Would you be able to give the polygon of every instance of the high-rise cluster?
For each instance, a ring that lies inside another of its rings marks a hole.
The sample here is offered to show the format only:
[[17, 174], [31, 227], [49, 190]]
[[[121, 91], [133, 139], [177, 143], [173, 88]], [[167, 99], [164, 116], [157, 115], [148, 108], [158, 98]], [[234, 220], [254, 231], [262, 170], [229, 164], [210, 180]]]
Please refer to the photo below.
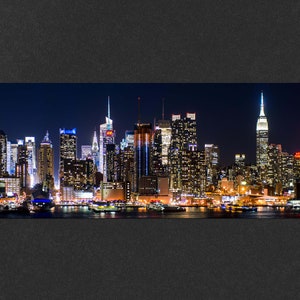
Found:
[[[173, 114], [170, 119], [166, 119], [163, 108], [162, 118], [153, 124], [141, 122], [140, 115], [137, 122], [133, 125], [132, 130], [126, 130], [125, 135], [120, 144], [116, 144], [116, 133], [114, 129], [110, 111], [110, 97], [107, 102], [107, 115], [104, 123], [99, 126], [99, 130], [94, 129], [90, 145], [82, 145], [80, 159], [78, 151], [77, 129], [59, 129], [59, 166], [58, 181], [62, 200], [69, 201], [76, 199], [82, 200], [94, 197], [107, 198], [111, 197], [120, 200], [144, 197], [154, 198], [169, 197], [176, 199], [202, 197], [209, 193], [236, 194], [265, 192], [278, 195], [291, 192], [294, 188], [296, 179], [300, 176], [300, 154], [291, 155], [284, 151], [280, 144], [269, 143], [269, 126], [265, 111], [264, 95], [261, 91], [260, 100], [260, 111], [256, 126], [256, 164], [247, 164], [245, 154], [239, 153], [235, 155], [233, 165], [222, 168], [220, 164], [220, 150], [217, 144], [203, 144], [203, 147], [199, 146], [196, 113]], [[54, 188], [54, 155], [53, 146], [47, 131], [40, 144], [36, 145], [36, 137], [26, 137], [13, 143], [8, 140], [4, 131], [0, 129], [0, 185], [5, 185], [6, 194], [17, 194], [28, 193], [34, 186], [39, 185], [42, 191], [53, 192]]]
[[5, 183], [5, 195], [14, 195], [19, 196], [25, 194], [30, 194], [33, 188], [39, 187], [40, 191], [47, 193], [54, 190], [54, 155], [52, 143], [49, 138], [49, 134], [48, 131], [38, 147], [36, 147], [35, 137], [25, 137], [25, 139], [17, 139], [16, 143], [12, 143], [8, 141], [7, 136], [4, 131], [0, 131], [0, 181]]

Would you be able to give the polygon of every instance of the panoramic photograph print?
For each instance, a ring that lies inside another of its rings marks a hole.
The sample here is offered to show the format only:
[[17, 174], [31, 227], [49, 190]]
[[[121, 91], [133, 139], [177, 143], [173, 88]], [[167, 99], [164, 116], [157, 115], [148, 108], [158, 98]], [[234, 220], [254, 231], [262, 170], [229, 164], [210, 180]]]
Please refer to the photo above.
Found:
[[300, 217], [300, 130], [299, 108], [300, 84], [275, 83], [75, 83], [0, 83], [1, 112], [0, 125], [0, 218], [13, 219], [55, 218], [94, 219], [146, 219], [195, 218], [280, 219]]

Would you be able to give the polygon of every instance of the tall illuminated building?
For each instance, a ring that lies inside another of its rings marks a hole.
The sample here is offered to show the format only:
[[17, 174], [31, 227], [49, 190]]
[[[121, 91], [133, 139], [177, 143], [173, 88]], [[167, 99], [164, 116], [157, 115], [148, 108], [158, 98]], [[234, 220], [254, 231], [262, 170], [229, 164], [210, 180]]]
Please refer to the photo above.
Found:
[[82, 145], [81, 148], [81, 160], [90, 159], [92, 158], [92, 146], [90, 145]]
[[77, 158], [77, 141], [76, 128], [72, 128], [74, 129], [61, 129], [59, 130], [60, 136], [60, 161], [64, 159], [73, 159], [73, 160]]
[[158, 175], [162, 175], [167, 174], [169, 163], [169, 151], [171, 140], [172, 129], [171, 128], [171, 124], [170, 120], [159, 120], [155, 128], [153, 140], [153, 161], [152, 159], [153, 167], [153, 172]]
[[157, 154], [164, 169], [167, 169], [169, 164], [169, 147], [170, 149], [172, 131], [171, 124], [170, 120], [165, 120], [164, 97], [162, 100], [162, 119], [158, 121], [155, 128], [154, 137], [154, 146], [157, 150]]
[[3, 176], [7, 171], [7, 136], [3, 130], [0, 130], [0, 176]]
[[184, 191], [186, 187], [187, 179], [189, 177], [190, 169], [194, 167], [188, 163], [193, 160], [194, 155], [193, 155], [188, 152], [197, 151], [197, 145], [196, 122], [196, 113], [186, 113], [186, 117], [182, 118], [180, 114], [173, 114], [171, 121], [171, 137], [169, 151], [169, 155], [170, 185], [170, 189], [174, 192]]
[[169, 150], [171, 142], [172, 129], [170, 120], [164, 120], [164, 109], [163, 107], [162, 120], [158, 121], [156, 125], [154, 130], [153, 143], [153, 161], [152, 159], [153, 166], [153, 170], [154, 174], [159, 175], [167, 175], [169, 167]]
[[282, 150], [282, 146], [279, 144], [271, 144], [269, 145], [268, 146], [268, 163], [266, 173], [266, 180], [269, 186], [275, 188], [277, 184], [282, 184], [281, 164]]
[[162, 136], [161, 129], [156, 126], [154, 130], [153, 138], [152, 151], [152, 169], [153, 175], [159, 176], [163, 176], [165, 172], [165, 169], [163, 165], [162, 164]]
[[295, 179], [299, 179], [300, 177], [300, 151], [297, 152], [293, 154], [295, 155], [292, 156], [294, 156], [293, 171]]
[[45, 136], [40, 144], [38, 151], [38, 172], [39, 182], [42, 183], [43, 189], [43, 191], [49, 191], [53, 190], [54, 186], [54, 152], [52, 143], [50, 139], [49, 140], [49, 135], [48, 131], [47, 131]]
[[151, 175], [151, 156], [152, 134], [152, 125], [149, 123], [142, 123], [138, 122], [134, 127], [134, 161], [135, 165], [134, 176], [134, 185], [133, 190], [137, 192], [140, 187], [140, 181], [143, 177]]
[[18, 145], [19, 144], [15, 143], [8, 142], [7, 153], [7, 159], [8, 163], [7, 168], [9, 175], [14, 175], [16, 170], [16, 166], [18, 154]]
[[12, 145], [10, 141], [7, 141], [6, 154], [7, 152], [6, 162], [7, 162], [6, 166], [6, 170], [8, 174], [11, 174], [11, 145]]
[[205, 189], [206, 179], [205, 156], [204, 151], [194, 150], [193, 151], [189, 150], [183, 150], [181, 156], [181, 182], [182, 192], [187, 195], [200, 196], [204, 195]]
[[66, 174], [64, 174], [64, 166], [67, 160], [68, 161], [76, 160], [77, 156], [77, 141], [76, 128], [72, 128], [74, 129], [59, 129], [60, 137], [59, 167], [59, 176], [61, 189], [64, 185], [64, 178]]
[[105, 123], [100, 125], [99, 147], [99, 170], [103, 175], [103, 181], [106, 182], [107, 180], [107, 154], [106, 145], [109, 144], [114, 144], [115, 142], [115, 132], [113, 129], [113, 121], [110, 117], [110, 97], [108, 97], [108, 112]]
[[120, 150], [123, 150], [128, 147], [133, 148], [134, 146], [134, 131], [132, 131], [126, 130], [125, 133], [125, 139], [124, 137], [120, 143]]
[[106, 176], [107, 182], [113, 182], [118, 181], [117, 166], [116, 149], [116, 145], [114, 144], [107, 144], [106, 147]]
[[268, 164], [268, 123], [264, 110], [264, 101], [263, 92], [261, 92], [260, 114], [257, 121], [256, 132], [256, 164], [258, 168], [264, 169]]
[[292, 190], [294, 186], [294, 175], [293, 171], [294, 165], [294, 157], [293, 155], [286, 152], [282, 152], [281, 155], [280, 165], [281, 165], [282, 185], [283, 190], [288, 191]]
[[218, 145], [212, 144], [205, 144], [205, 160], [207, 171], [207, 185], [216, 185], [218, 182], [217, 174], [220, 160], [220, 154]]
[[32, 187], [37, 183], [37, 165], [36, 152], [36, 148], [35, 137], [25, 137], [25, 144], [27, 148], [28, 166], [28, 172], [30, 180], [29, 184], [31, 188]]
[[99, 147], [97, 135], [96, 131], [95, 129], [94, 134], [91, 149], [91, 155], [95, 166], [97, 171], [99, 170]]
[[120, 144], [120, 150], [118, 156], [118, 164], [117, 169], [119, 181], [124, 182], [125, 182], [126, 190], [126, 199], [129, 200], [132, 189], [134, 185], [135, 163], [134, 158], [135, 154], [134, 147], [134, 131], [125, 130], [125, 138], [123, 138]]
[[245, 167], [245, 154], [235, 154], [235, 165], [241, 168], [244, 167]]
[[17, 152], [17, 160], [15, 173], [16, 177], [20, 177], [20, 186], [22, 191], [27, 191], [25, 190], [29, 187], [29, 183], [28, 164], [27, 146], [24, 144], [24, 140], [18, 139], [17, 141], [18, 145]]

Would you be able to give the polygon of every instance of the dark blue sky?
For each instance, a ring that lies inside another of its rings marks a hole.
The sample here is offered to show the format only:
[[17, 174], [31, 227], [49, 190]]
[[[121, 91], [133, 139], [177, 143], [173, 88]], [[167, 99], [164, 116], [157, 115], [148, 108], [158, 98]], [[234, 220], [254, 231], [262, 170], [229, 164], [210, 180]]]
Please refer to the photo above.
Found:
[[194, 84], [190, 83], [176, 84], [74, 84], [50, 84], [0, 84], [1, 113], [0, 124], [0, 129], [4, 130], [10, 141], [27, 136], [35, 136], [38, 145], [48, 130], [55, 149], [55, 154], [58, 155], [59, 128], [77, 128], [78, 138], [78, 150], [80, 156], [80, 145], [91, 143], [94, 129], [99, 130], [99, 125], [105, 122], [105, 117], [107, 113], [107, 95], [111, 100], [111, 114], [117, 134], [118, 143], [123, 137], [125, 130], [131, 130], [138, 117], [137, 97], [141, 96], [141, 121], [153, 123], [154, 118], [160, 119], [162, 112], [161, 98], [165, 97], [165, 118], [170, 118], [172, 113], [196, 112], [197, 118], [199, 148], [204, 148], [204, 143], [213, 143], [219, 145], [222, 165], [231, 164], [234, 160], [234, 153], [245, 153], [247, 162], [255, 162], [255, 131], [260, 102], [260, 91], [264, 90], [265, 110], [269, 123], [269, 142], [282, 144], [284, 150], [290, 153], [300, 150], [300, 84]]

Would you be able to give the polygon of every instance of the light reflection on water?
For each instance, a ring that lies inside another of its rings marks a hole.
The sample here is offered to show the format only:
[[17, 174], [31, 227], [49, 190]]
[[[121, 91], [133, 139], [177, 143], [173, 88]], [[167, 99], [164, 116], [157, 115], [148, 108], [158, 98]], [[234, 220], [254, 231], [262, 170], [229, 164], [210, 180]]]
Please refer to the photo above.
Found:
[[171, 219], [189, 219], [228, 218], [251, 219], [297, 218], [300, 218], [300, 212], [286, 212], [284, 208], [262, 207], [258, 207], [257, 212], [227, 212], [220, 209], [221, 208], [208, 209], [204, 207], [187, 207], [185, 212], [171, 212], [167, 213], [159, 212], [152, 212], [148, 211], [144, 208], [134, 209], [129, 209], [125, 212], [102, 213], [96, 213], [90, 210], [86, 207], [79, 207], [74, 206], [70, 207], [55, 207], [54, 211], [46, 212], [36, 212], [24, 215], [20, 214], [0, 213], [0, 218], [8, 218], [12, 219], [21, 218], [29, 219], [40, 218], [50, 218], [83, 219]]

